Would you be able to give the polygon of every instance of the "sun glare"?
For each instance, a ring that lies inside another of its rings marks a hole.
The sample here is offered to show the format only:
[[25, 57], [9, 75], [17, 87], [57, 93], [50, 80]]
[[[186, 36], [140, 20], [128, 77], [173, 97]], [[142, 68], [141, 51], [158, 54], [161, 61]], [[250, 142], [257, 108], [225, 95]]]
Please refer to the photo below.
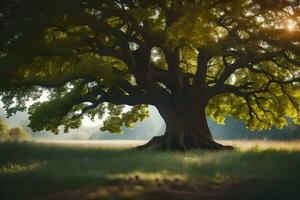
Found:
[[296, 22], [293, 20], [289, 19], [288, 21], [287, 19], [287, 23], [286, 26], [289, 31], [294, 31], [296, 27]]

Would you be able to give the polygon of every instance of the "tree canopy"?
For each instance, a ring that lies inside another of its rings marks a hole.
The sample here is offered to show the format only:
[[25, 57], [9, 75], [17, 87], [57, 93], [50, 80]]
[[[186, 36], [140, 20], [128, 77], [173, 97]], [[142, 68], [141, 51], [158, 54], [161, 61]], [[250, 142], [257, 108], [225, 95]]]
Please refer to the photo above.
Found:
[[[287, 117], [292, 119], [294, 123], [300, 124], [299, 106], [300, 96], [300, 6], [298, 1], [288, 0], [273, 1], [245, 0], [106, 0], [99, 1], [94, 0], [43, 0], [12, 0], [2, 2], [0, 6], [0, 65], [1, 69], [0, 80], [0, 89], [4, 105], [9, 115], [19, 110], [25, 110], [28, 99], [38, 99], [43, 91], [48, 90], [48, 101], [35, 103], [29, 109], [32, 130], [46, 129], [57, 133], [59, 126], [63, 125], [66, 130], [79, 127], [83, 116], [105, 118], [102, 129], [117, 133], [123, 125], [130, 127], [136, 122], [148, 116], [147, 105], [157, 106], [170, 97], [177, 105], [188, 97], [191, 105], [201, 104], [205, 106], [205, 114], [220, 123], [224, 123], [225, 115], [245, 122], [248, 128], [260, 130], [276, 127], [281, 128], [287, 124]], [[124, 105], [132, 106], [124, 109]]]

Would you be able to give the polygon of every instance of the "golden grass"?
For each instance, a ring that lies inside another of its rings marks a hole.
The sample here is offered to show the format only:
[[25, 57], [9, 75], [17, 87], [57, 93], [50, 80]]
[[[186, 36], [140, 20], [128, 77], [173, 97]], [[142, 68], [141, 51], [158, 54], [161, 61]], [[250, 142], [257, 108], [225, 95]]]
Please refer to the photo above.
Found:
[[300, 149], [300, 140], [288, 141], [278, 141], [260, 140], [220, 140], [222, 141], [217, 141], [223, 144], [230, 145], [231, 145], [242, 151], [245, 151], [253, 149], [258, 150], [264, 150], [271, 149], [280, 150], [299, 151]]
[[31, 171], [36, 169], [40, 167], [46, 163], [40, 162], [35, 161], [27, 164], [21, 164], [13, 162], [9, 162], [5, 165], [0, 167], [0, 174], [15, 174], [25, 172]]
[[[99, 140], [95, 141], [91, 140], [35, 140], [37, 141], [32, 141], [33, 143], [42, 144], [53, 146], [76, 147], [100, 148], [111, 149], [122, 149], [133, 148], [139, 145], [145, 144], [148, 141], [144, 140]], [[218, 140], [219, 143], [227, 145], [231, 145], [240, 150], [245, 151], [253, 149], [260, 150], [272, 149], [281, 150], [287, 150], [300, 151], [300, 140], [282, 141], [257, 140]]]
[[146, 140], [95, 140], [46, 140], [36, 140], [31, 142], [34, 142], [32, 143], [47, 145], [54, 146], [73, 147], [78, 147], [97, 148], [114, 149], [118, 149], [133, 148], [139, 145], [141, 145], [147, 142]]

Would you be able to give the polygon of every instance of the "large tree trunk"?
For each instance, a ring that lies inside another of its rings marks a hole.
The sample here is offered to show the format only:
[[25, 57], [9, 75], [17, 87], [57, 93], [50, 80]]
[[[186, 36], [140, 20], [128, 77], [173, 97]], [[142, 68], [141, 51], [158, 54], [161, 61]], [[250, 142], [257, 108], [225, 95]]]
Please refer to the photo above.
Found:
[[234, 148], [230, 146], [225, 146], [215, 142], [209, 129], [205, 113], [205, 104], [198, 106], [193, 106], [192, 102], [178, 103], [168, 103], [168, 104], [164, 103], [156, 106], [158, 110], [165, 122], [166, 126], [166, 131], [164, 135], [155, 137], [148, 142], [144, 145], [137, 147], [138, 151], [139, 150], [150, 148], [158, 149], [163, 150], [183, 150], [196, 149], [219, 150], [230, 150]]

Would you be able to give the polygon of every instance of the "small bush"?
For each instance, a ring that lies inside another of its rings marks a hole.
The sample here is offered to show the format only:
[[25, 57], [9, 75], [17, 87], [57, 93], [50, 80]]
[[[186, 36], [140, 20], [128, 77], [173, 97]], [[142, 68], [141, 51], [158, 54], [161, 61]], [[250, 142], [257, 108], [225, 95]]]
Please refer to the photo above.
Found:
[[22, 128], [17, 127], [15, 128], [11, 128], [8, 132], [8, 134], [12, 141], [23, 141], [28, 140], [30, 139], [30, 135]]
[[9, 128], [7, 124], [4, 120], [0, 118], [0, 141], [25, 141], [30, 139], [30, 134], [27, 132], [22, 128], [17, 127], [13, 128]]
[[0, 133], [4, 132], [8, 130], [8, 126], [5, 121], [1, 118], [0, 119]]
[[8, 132], [9, 128], [8, 130], [8, 126], [3, 119], [0, 118], [0, 141], [6, 141], [10, 140], [10, 138]]

